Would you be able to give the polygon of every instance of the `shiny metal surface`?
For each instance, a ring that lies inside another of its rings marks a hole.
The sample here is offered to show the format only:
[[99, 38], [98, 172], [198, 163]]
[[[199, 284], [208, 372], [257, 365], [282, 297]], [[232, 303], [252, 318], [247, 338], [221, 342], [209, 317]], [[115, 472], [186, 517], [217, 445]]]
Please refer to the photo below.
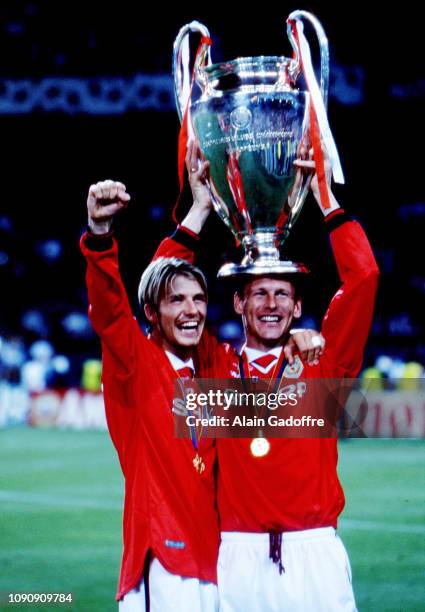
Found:
[[[288, 35], [295, 52], [295, 59], [278, 56], [267, 56], [240, 58], [212, 65], [206, 49], [202, 49], [195, 67], [195, 79], [201, 90], [201, 97], [190, 105], [191, 121], [203, 155], [210, 163], [210, 188], [215, 210], [245, 249], [245, 256], [241, 264], [228, 264], [221, 269], [219, 276], [230, 276], [243, 273], [256, 274], [279, 274], [307, 272], [304, 265], [280, 260], [279, 247], [283, 244], [300, 213], [308, 191], [310, 176], [295, 169], [293, 162], [299, 157], [307, 158], [310, 147], [309, 127], [310, 93], [296, 88], [296, 80], [300, 70], [299, 50], [291, 29], [288, 25]], [[175, 43], [173, 60], [177, 107], [181, 120], [186, 106], [182, 83], [181, 64], [181, 47], [186, 36], [193, 30], [209, 36], [207, 28], [195, 21], [181, 29]], [[321, 52], [321, 71], [320, 80], [323, 97], [326, 101], [329, 75], [329, 59], [326, 37], [320, 24], [315, 17], [304, 11], [295, 11], [289, 18], [309, 19], [318, 35]]]
[[[320, 74], [320, 87], [325, 107], [327, 106], [328, 91], [329, 85], [329, 47], [327, 38], [324, 30], [319, 20], [312, 14], [306, 11], [300, 10], [296, 10], [289, 15], [287, 21], [298, 19], [309, 21], [314, 29], [319, 43], [321, 67]], [[295, 63], [298, 71], [300, 62], [299, 57], [299, 53], [295, 39], [294, 39], [290, 25], [288, 23], [287, 28], [287, 34], [296, 55]]]
[[[309, 93], [295, 90], [289, 70], [293, 60], [283, 57], [259, 57], [240, 59], [207, 67], [204, 71], [207, 83], [200, 99], [191, 106], [192, 123], [204, 156], [210, 163], [211, 188], [215, 209], [243, 246], [248, 257], [242, 266], [252, 268], [257, 261], [263, 274], [270, 270], [276, 273], [279, 262], [279, 248], [288, 234], [288, 226], [294, 222], [292, 211], [301, 209], [300, 195], [307, 179], [305, 174], [296, 182], [296, 169], [293, 164], [303, 147], [308, 152], [309, 142]], [[282, 273], [288, 271], [286, 264]]]
[[240, 264], [230, 263], [224, 264], [220, 269], [218, 275], [219, 278], [228, 278], [240, 276], [245, 274], [252, 276], [268, 276], [292, 274], [305, 274], [310, 272], [304, 264], [297, 262], [277, 260], [270, 262], [260, 258], [253, 262], [250, 263], [243, 260]]
[[[208, 28], [198, 21], [194, 21], [183, 26], [180, 30], [175, 40], [173, 47], [173, 62], [172, 66], [176, 106], [180, 121], [182, 121], [186, 107], [189, 101], [190, 92], [188, 85], [185, 81], [188, 75], [185, 75], [185, 70], [183, 58], [183, 52], [184, 44], [188, 42], [188, 38], [191, 32], [196, 33], [209, 38], [210, 34]], [[205, 66], [211, 63], [210, 50], [208, 46], [204, 45], [205, 48], [198, 61]], [[202, 83], [202, 77], [198, 76], [199, 83]]]

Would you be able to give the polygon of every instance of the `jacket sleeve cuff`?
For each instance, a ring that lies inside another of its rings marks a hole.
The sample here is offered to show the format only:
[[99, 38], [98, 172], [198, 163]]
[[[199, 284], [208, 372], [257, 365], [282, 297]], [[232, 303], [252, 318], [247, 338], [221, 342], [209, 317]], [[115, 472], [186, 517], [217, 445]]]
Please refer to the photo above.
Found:
[[352, 220], [350, 216], [346, 213], [344, 209], [338, 208], [327, 216], [325, 218], [325, 222], [328, 232], [330, 233], [348, 221]]
[[84, 244], [86, 248], [92, 251], [101, 252], [109, 250], [113, 247], [113, 238], [115, 232], [111, 231], [105, 234], [95, 234], [88, 228], [83, 237]]
[[174, 241], [180, 244], [190, 250], [193, 251], [197, 250], [200, 240], [199, 236], [187, 228], [183, 226], [179, 225], [171, 237]]

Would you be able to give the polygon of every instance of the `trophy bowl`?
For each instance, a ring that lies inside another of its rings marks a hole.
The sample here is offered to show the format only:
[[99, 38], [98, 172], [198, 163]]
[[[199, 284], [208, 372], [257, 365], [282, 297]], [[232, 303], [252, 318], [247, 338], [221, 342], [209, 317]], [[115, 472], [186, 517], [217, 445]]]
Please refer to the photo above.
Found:
[[269, 272], [281, 273], [295, 271], [294, 265], [279, 261], [278, 248], [289, 233], [288, 218], [303, 189], [303, 182], [296, 183], [296, 169], [293, 163], [308, 142], [309, 112], [309, 92], [294, 91], [289, 82], [288, 71], [291, 60], [283, 57], [257, 57], [237, 59], [229, 63], [211, 65], [204, 70], [206, 85], [204, 94], [191, 107], [192, 124], [203, 155], [210, 164], [210, 183], [215, 209], [245, 249], [246, 257], [240, 265], [228, 264], [218, 273], [222, 276], [243, 272], [247, 266], [258, 274]]

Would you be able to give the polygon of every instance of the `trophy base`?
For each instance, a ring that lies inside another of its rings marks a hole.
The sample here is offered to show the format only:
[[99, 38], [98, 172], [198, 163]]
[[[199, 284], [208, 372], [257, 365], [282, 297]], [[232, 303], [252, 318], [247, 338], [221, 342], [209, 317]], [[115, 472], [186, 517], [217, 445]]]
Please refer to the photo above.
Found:
[[258, 261], [238, 264], [228, 263], [221, 267], [218, 273], [218, 278], [230, 278], [243, 275], [256, 276], [260, 276], [296, 274], [308, 274], [309, 270], [304, 264], [290, 261], [270, 260], [256, 260]]

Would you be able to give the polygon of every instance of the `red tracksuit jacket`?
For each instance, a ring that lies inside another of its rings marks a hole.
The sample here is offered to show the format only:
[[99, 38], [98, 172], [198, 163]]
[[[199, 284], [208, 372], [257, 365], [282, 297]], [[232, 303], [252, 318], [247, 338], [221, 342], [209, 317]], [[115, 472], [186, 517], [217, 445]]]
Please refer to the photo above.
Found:
[[[149, 549], [156, 556], [167, 570], [175, 574], [216, 582], [216, 567], [219, 539], [215, 484], [213, 471], [216, 453], [214, 440], [204, 439], [200, 453], [206, 465], [205, 471], [200, 475], [193, 466], [195, 451], [190, 439], [175, 439], [172, 413], [173, 389], [176, 374], [163, 350], [143, 334], [132, 313], [118, 268], [118, 250], [116, 242], [111, 238], [98, 238], [85, 234], [81, 240], [81, 250], [87, 261], [86, 277], [89, 300], [89, 316], [95, 330], [101, 339], [103, 358], [103, 388], [109, 432], [118, 454], [125, 481], [123, 532], [124, 547], [117, 596], [118, 600], [138, 584], [142, 576], [146, 556]], [[222, 350], [214, 339], [204, 333], [195, 360], [199, 365], [197, 376], [211, 377], [227, 375], [222, 368]], [[179, 245], [169, 240], [174, 253], [179, 254]], [[166, 246], [161, 254], [168, 255]]]

